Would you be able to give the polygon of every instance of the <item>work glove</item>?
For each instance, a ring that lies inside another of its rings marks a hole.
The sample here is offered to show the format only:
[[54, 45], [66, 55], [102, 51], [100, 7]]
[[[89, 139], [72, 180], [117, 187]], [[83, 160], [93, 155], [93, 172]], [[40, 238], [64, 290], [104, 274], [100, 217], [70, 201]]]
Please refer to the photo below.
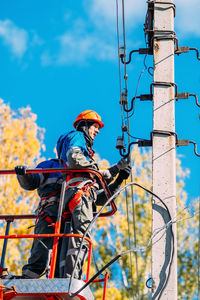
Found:
[[116, 164], [112, 166], [108, 169], [110, 171], [111, 175], [113, 178], [118, 174], [120, 170], [122, 170], [128, 166], [129, 164], [130, 166], [130, 158], [128, 157], [127, 159], [123, 158]]
[[112, 177], [112, 176], [109, 170], [107, 169], [105, 170], [101, 170], [99, 171], [105, 180], [106, 179], [111, 179]]
[[16, 166], [15, 169], [16, 175], [25, 175], [26, 173], [26, 171], [27, 167], [22, 165], [18, 165], [20, 166]]
[[109, 188], [112, 194], [114, 194], [119, 188], [125, 179], [126, 180], [127, 180], [131, 173], [131, 166], [130, 163], [127, 167], [122, 170], [121, 169], [116, 179], [113, 183], [109, 185]]
[[129, 167], [130, 161], [130, 160], [131, 159], [127, 158], [128, 159], [122, 158], [117, 164], [118, 169], [121, 170], [125, 169], [128, 165]]
[[122, 170], [120, 170], [118, 177], [120, 181], [127, 180], [131, 173], [131, 166], [130, 163], [127, 167]]

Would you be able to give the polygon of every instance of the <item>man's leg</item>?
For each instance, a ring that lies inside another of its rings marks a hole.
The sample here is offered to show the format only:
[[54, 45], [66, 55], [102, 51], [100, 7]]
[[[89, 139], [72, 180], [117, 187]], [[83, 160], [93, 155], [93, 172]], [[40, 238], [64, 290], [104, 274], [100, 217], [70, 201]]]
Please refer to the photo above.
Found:
[[[49, 249], [52, 249], [53, 242], [53, 238], [41, 238], [39, 239], [34, 239], [34, 240], [32, 245], [31, 254], [28, 260], [28, 264], [24, 265], [22, 269], [22, 275], [23, 275], [30, 278], [39, 278], [40, 276], [44, 271], [47, 265], [49, 258]], [[43, 234], [54, 233], [54, 227], [50, 226], [49, 225], [44, 219], [40, 218], [39, 219], [35, 227], [34, 234]]]
[[[70, 233], [84, 235], [85, 232], [91, 222], [93, 218], [92, 199], [93, 198], [89, 197], [82, 196], [82, 200], [81, 201], [74, 209], [72, 213], [72, 217], [71, 224]], [[71, 277], [79, 250], [80, 245], [82, 241], [82, 239], [80, 238], [76, 238], [72, 237], [74, 238], [69, 238], [69, 242], [68, 249], [66, 256], [65, 271], [66, 277]], [[82, 272], [82, 268], [85, 260], [87, 256], [89, 245], [87, 241], [84, 241], [82, 249], [80, 253], [77, 266], [74, 273], [74, 278], [79, 279], [81, 279]], [[90, 233], [88, 233], [86, 237], [90, 237]]]
[[[60, 251], [59, 253], [57, 263], [59, 259], [59, 278], [65, 278], [65, 265], [66, 255], [68, 247], [69, 238], [68, 237], [64, 237], [63, 239], [62, 237], [62, 241], [59, 240]], [[70, 233], [70, 222], [65, 222], [64, 227], [63, 233], [68, 234]]]

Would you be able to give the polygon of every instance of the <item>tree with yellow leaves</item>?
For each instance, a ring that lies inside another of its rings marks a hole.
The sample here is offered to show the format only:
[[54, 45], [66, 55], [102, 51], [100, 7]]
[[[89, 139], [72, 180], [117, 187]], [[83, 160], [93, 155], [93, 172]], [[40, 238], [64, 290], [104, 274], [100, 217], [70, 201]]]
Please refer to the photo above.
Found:
[[[116, 203], [119, 211], [112, 217], [98, 219], [94, 232], [96, 236], [95, 253], [96, 263], [100, 268], [118, 254], [136, 246], [143, 246], [151, 238], [151, 221], [152, 217], [151, 196], [143, 190], [136, 187], [128, 189], [118, 196]], [[11, 109], [9, 105], [0, 100], [0, 136], [1, 140], [0, 147], [0, 153], [1, 169], [12, 169], [17, 165], [23, 164], [33, 167], [41, 160], [41, 151], [44, 147], [43, 142], [43, 131], [36, 125], [36, 115], [32, 113], [29, 107], [15, 111]], [[133, 297], [136, 299], [147, 299], [151, 298], [151, 291], [146, 286], [146, 282], [151, 276], [151, 249], [149, 246], [145, 251], [122, 256], [118, 261], [109, 268], [109, 283], [107, 291], [107, 299], [120, 300], [126, 300]], [[195, 290], [197, 286], [197, 276], [198, 242], [197, 238], [198, 224], [198, 214], [195, 217], [178, 224], [178, 259], [179, 267], [178, 271], [179, 281], [179, 299], [190, 299], [195, 294]], [[0, 191], [0, 198], [2, 210], [1, 214], [31, 214], [38, 198], [34, 192], [27, 192], [20, 188], [15, 175], [5, 176], [0, 177], [1, 188]], [[151, 152], [144, 150], [140, 152], [136, 146], [132, 151], [133, 171], [133, 181], [142, 185], [148, 189], [151, 189]], [[26, 262], [29, 254], [31, 240], [8, 240], [8, 247], [6, 264], [9, 268], [9, 272], [20, 274], [20, 266]], [[189, 173], [181, 168], [180, 160], [177, 160], [177, 194], [178, 212], [184, 212], [184, 208], [187, 199], [187, 195], [184, 189], [184, 178]], [[27, 228], [32, 222], [26, 220], [15, 222], [12, 227], [12, 233], [21, 234], [30, 233]], [[102, 299], [102, 289], [101, 284], [96, 284], [95, 289], [95, 299], [98, 300]], [[109, 163], [105, 160], [99, 161], [103, 167], [108, 167]], [[4, 234], [4, 229], [0, 224], [0, 234]], [[185, 218], [184, 213], [179, 218]], [[2, 250], [2, 241], [0, 241], [1, 245]]]
[[[0, 155], [1, 169], [13, 169], [17, 165], [26, 165], [33, 168], [40, 158], [41, 152], [44, 147], [43, 142], [44, 130], [38, 127], [36, 123], [36, 115], [32, 113], [30, 107], [23, 108], [16, 110], [11, 109], [10, 105], [5, 103], [1, 98], [0, 101], [0, 140]], [[0, 177], [0, 193], [1, 215], [13, 215], [32, 214], [37, 198], [35, 192], [28, 192], [21, 189], [15, 175], [5, 175]], [[8, 241], [8, 248], [5, 265], [9, 267], [9, 271], [19, 274], [20, 270], [19, 265], [21, 265], [27, 260], [28, 252], [30, 246], [31, 240], [18, 240], [14, 239]], [[11, 232], [17, 234], [21, 234], [30, 233], [27, 229], [34, 221], [26, 220], [17, 220], [11, 226]], [[0, 230], [0, 235], [4, 234], [5, 228], [1, 221]], [[3, 241], [1, 239], [0, 244], [2, 250], [2, 245]]]

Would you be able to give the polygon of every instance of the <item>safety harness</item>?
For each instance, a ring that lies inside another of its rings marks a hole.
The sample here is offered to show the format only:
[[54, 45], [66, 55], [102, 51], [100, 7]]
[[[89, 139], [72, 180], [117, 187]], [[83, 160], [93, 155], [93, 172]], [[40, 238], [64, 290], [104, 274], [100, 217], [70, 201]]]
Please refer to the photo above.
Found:
[[66, 190], [76, 187], [77, 191], [73, 197], [69, 200], [68, 205], [69, 211], [72, 213], [74, 209], [81, 201], [82, 196], [90, 197], [91, 195], [90, 191], [92, 187], [93, 188], [94, 188], [93, 183], [91, 179], [85, 180], [85, 178], [81, 177], [77, 177], [73, 178], [68, 181], [67, 182], [68, 186], [67, 184]]
[[44, 208], [48, 207], [49, 205], [53, 205], [57, 200], [56, 194], [57, 196], [59, 192], [60, 194], [60, 189], [58, 189], [54, 191], [47, 196], [40, 199], [39, 207], [37, 208], [35, 212], [37, 216], [35, 224], [36, 222], [37, 224], [39, 217], [45, 220], [49, 225], [53, 226], [55, 225], [54, 221], [49, 215], [44, 212]]
[[[73, 174], [75, 173], [70, 173], [65, 179], [67, 183], [66, 189], [65, 193], [70, 192], [70, 189], [76, 190], [72, 196], [66, 206], [66, 203], [65, 206], [65, 210], [62, 215], [62, 221], [67, 222], [65, 221], [70, 221], [71, 217], [71, 215], [75, 207], [81, 202], [81, 198], [84, 196], [89, 197], [91, 196], [91, 189], [94, 189], [94, 185], [95, 183], [92, 173], [86, 181], [86, 177], [81, 177], [81, 173]], [[36, 220], [36, 224], [37, 222], [39, 217], [40, 217], [46, 221], [49, 225], [50, 226], [54, 226], [55, 224], [53, 219], [48, 214], [44, 212], [44, 208], [54, 204], [54, 203], [58, 202], [58, 194], [60, 194], [60, 189], [57, 189], [45, 197], [41, 197], [40, 202], [38, 209], [36, 211], [37, 216]], [[87, 149], [89, 153], [89, 157], [93, 160], [94, 151], [91, 148], [87, 147]], [[68, 168], [67, 164], [61, 159], [60, 158], [60, 163], [64, 165], [67, 169]]]
[[[82, 196], [91, 197], [91, 192], [90, 194], [91, 189], [94, 189], [94, 183], [91, 179], [85, 180], [86, 178], [82, 177], [81, 178], [79, 173], [79, 176], [72, 178], [71, 178], [70, 174], [66, 179], [67, 184], [65, 193], [70, 192], [70, 189], [76, 190], [73, 195], [73, 196], [65, 206], [65, 210], [62, 215], [62, 220], [63, 222], [70, 221], [71, 217], [71, 215], [74, 209], [81, 201]], [[39, 217], [45, 220], [50, 226], [54, 226], [55, 224], [53, 218], [48, 215], [48, 214], [44, 212], [44, 209], [51, 205], [52, 205], [59, 201], [58, 198], [59, 200], [58, 194], [60, 194], [60, 189], [54, 191], [47, 196], [40, 199], [40, 203], [38, 208], [36, 211], [37, 216], [36, 220], [36, 224], [37, 222]]]

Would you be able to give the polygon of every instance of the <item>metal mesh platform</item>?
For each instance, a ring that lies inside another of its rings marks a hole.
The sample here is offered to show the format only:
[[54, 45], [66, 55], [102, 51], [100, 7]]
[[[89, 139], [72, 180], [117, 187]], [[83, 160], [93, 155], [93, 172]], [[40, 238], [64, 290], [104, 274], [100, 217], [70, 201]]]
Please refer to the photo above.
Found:
[[[17, 294], [11, 298], [14, 300], [43, 300], [45, 299], [44, 295], [58, 295], [60, 299], [66, 300], [71, 299], [76, 300], [81, 299], [90, 300], [94, 300], [94, 297], [88, 285], [78, 296], [72, 298], [67, 295], [68, 293], [69, 279], [3, 279], [5, 280], [0, 280], [0, 284], [10, 288], [14, 286]], [[84, 281], [73, 279], [71, 286], [71, 293], [74, 293], [82, 287], [85, 283]], [[6, 300], [6, 293], [5, 298]]]

